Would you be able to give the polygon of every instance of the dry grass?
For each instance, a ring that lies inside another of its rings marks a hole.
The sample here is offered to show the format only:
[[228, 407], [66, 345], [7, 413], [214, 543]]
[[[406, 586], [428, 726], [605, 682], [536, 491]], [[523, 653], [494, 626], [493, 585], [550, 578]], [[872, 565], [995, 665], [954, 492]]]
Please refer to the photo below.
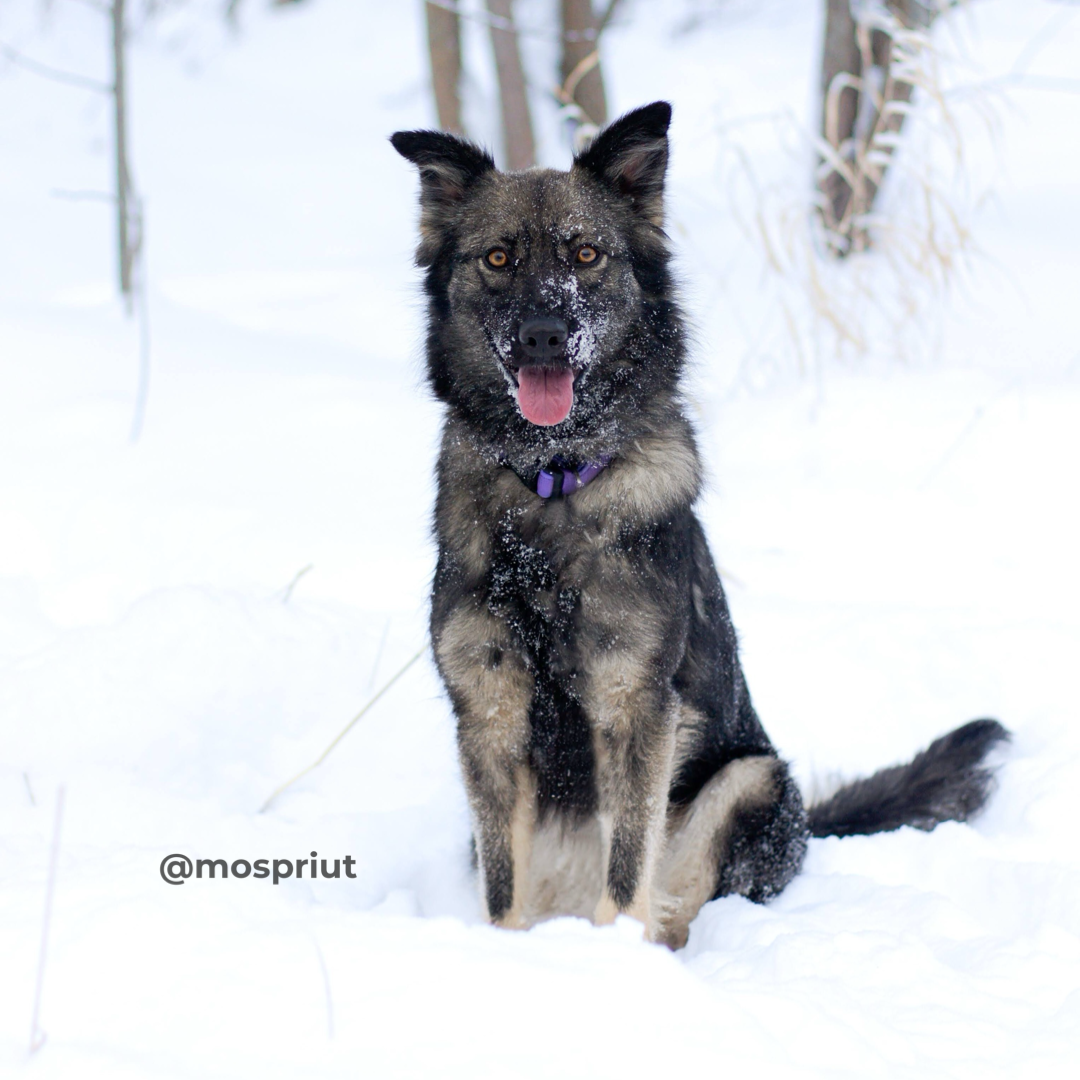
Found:
[[[744, 122], [722, 127], [721, 182], [750, 258], [760, 264], [760, 296], [769, 309], [761, 323], [771, 328], [762, 338], [773, 344], [781, 327], [803, 371], [830, 355], [854, 360], [871, 353], [909, 361], [937, 351], [945, 302], [963, 279], [976, 251], [970, 224], [988, 192], [976, 190], [967, 171], [962, 133], [973, 110], [993, 133], [994, 115], [986, 95], [968, 95], [959, 103], [946, 92], [939, 44], [953, 18], [941, 19], [934, 32], [906, 29], [880, 5], [864, 5], [868, 19], [860, 31], [864, 60], [871, 59], [871, 31], [887, 33], [891, 42], [889, 67], [861, 80], [848, 75], [835, 79], [824, 104], [824, 138], [786, 111], [755, 120], [754, 144], [761, 147], [761, 124], [767, 124], [784, 166], [768, 181], [758, 177]], [[862, 109], [853, 140], [841, 142], [835, 138], [838, 94], [849, 84], [866, 91], [868, 104]], [[822, 179], [835, 171], [848, 182], [854, 195], [840, 220], [831, 219]]]

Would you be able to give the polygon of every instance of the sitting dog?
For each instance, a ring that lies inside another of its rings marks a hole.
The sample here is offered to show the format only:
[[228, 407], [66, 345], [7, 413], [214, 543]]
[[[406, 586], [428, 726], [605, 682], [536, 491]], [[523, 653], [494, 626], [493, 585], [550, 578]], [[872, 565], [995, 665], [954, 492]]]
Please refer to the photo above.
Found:
[[459, 753], [473, 820], [483, 902], [490, 922], [520, 928], [556, 914], [581, 914], [602, 925], [623, 912], [641, 921], [649, 937], [678, 948], [703, 902], [734, 892], [762, 902], [781, 891], [801, 866], [809, 836], [871, 832], [969, 817], [984, 803], [990, 782], [984, 755], [1008, 734], [995, 720], [974, 721], [938, 740], [911, 762], [850, 785], [810, 811], [755, 714], [738, 659], [736, 636], [703, 530], [693, 511], [703, 471], [680, 391], [687, 339], [670, 274], [662, 208], [671, 106], [661, 101], [631, 112], [602, 131], [565, 172], [545, 169], [500, 173], [488, 153], [461, 138], [433, 131], [398, 132], [391, 143], [421, 174], [419, 264], [426, 270], [428, 379], [446, 406], [435, 513], [438, 555], [432, 594], [431, 633], [435, 658], [456, 716]]

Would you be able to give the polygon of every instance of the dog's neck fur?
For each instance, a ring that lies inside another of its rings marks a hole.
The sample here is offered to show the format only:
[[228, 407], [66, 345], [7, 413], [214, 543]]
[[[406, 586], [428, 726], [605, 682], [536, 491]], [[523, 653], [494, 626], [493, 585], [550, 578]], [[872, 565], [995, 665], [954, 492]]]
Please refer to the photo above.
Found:
[[468, 413], [450, 404], [447, 416], [447, 430], [467, 439], [476, 455], [491, 466], [507, 466], [520, 475], [534, 475], [538, 469], [546, 467], [557, 456], [580, 462], [594, 461], [604, 457], [619, 459], [626, 456], [630, 448], [673, 429], [689, 426], [676, 392], [652, 402], [635, 417], [633, 424], [624, 424], [618, 430], [601, 426], [591, 431], [584, 425], [573, 427], [569, 421], [554, 428], [535, 428], [524, 437], [504, 432], [497, 434], [483, 430]]
[[[703, 472], [690, 422], [682, 411], [674, 407], [665, 421], [621, 442], [615, 459], [590, 485], [574, 493], [569, 500], [578, 519], [603, 522], [605, 534], [615, 535], [623, 525], [638, 526], [665, 519], [692, 506], [699, 494]], [[492, 528], [508, 513], [561, 513], [559, 505], [548, 505], [515, 476], [507, 463], [490, 454], [490, 443], [478, 440], [474, 429], [451, 411], [445, 421], [443, 435], [444, 452], [440, 460], [440, 493], [470, 489], [479, 499], [470, 512], [477, 513]], [[454, 448], [455, 454], [446, 453], [448, 447]]]

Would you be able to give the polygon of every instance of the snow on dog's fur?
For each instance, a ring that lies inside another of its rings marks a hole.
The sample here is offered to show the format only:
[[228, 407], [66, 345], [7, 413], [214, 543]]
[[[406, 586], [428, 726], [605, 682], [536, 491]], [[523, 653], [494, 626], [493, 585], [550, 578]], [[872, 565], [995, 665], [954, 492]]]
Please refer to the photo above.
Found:
[[[778, 758], [751, 704], [721, 583], [693, 507], [702, 481], [698, 452], [679, 392], [685, 335], [669, 268], [668, 242], [662, 227], [670, 106], [660, 101], [630, 113], [603, 131], [566, 172], [542, 169], [502, 174], [485, 151], [462, 139], [432, 131], [398, 132], [392, 144], [421, 171], [420, 265], [426, 269], [428, 380], [446, 407], [435, 516], [439, 555], [432, 596], [431, 632], [437, 664], [457, 717], [459, 753], [472, 812], [485, 909], [491, 922], [517, 928], [559, 913], [586, 915], [602, 924], [625, 912], [641, 920], [651, 938], [681, 946], [700, 906], [712, 897], [736, 892], [761, 902], [778, 893], [800, 868], [808, 836], [864, 832], [964, 818], [980, 809], [989, 787], [984, 754], [1008, 733], [993, 720], [975, 721], [939, 740], [912, 762], [847, 786], [808, 814], [786, 764]], [[540, 469], [574, 471], [599, 460], [607, 464], [590, 483], [562, 497], [542, 498], [535, 487]]]

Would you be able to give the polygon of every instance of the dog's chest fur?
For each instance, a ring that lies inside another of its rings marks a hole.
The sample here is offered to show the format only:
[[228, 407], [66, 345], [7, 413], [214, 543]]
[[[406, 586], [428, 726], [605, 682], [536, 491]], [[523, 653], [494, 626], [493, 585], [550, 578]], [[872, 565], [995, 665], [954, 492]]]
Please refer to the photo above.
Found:
[[[596, 811], [596, 714], [590, 719], [584, 704], [597, 683], [598, 657], [632, 654], [652, 657], [656, 672], [636, 670], [634, 680], [663, 679], [683, 653], [692, 604], [687, 504], [697, 488], [697, 463], [691, 442], [670, 438], [641, 440], [588, 487], [567, 498], [541, 502], [511, 470], [460, 453], [443, 458], [436, 521], [441, 554], [435, 583], [433, 621], [437, 634], [446, 616], [466, 599], [492, 620], [490, 645], [483, 660], [494, 671], [509, 662], [521, 663], [531, 678], [531, 699], [528, 706], [528, 761], [536, 777], [540, 814], [556, 809], [576, 819]], [[657, 653], [654, 642], [659, 621], [666, 627], [667, 645]], [[459, 434], [450, 422], [446, 441], [459, 446]]]

